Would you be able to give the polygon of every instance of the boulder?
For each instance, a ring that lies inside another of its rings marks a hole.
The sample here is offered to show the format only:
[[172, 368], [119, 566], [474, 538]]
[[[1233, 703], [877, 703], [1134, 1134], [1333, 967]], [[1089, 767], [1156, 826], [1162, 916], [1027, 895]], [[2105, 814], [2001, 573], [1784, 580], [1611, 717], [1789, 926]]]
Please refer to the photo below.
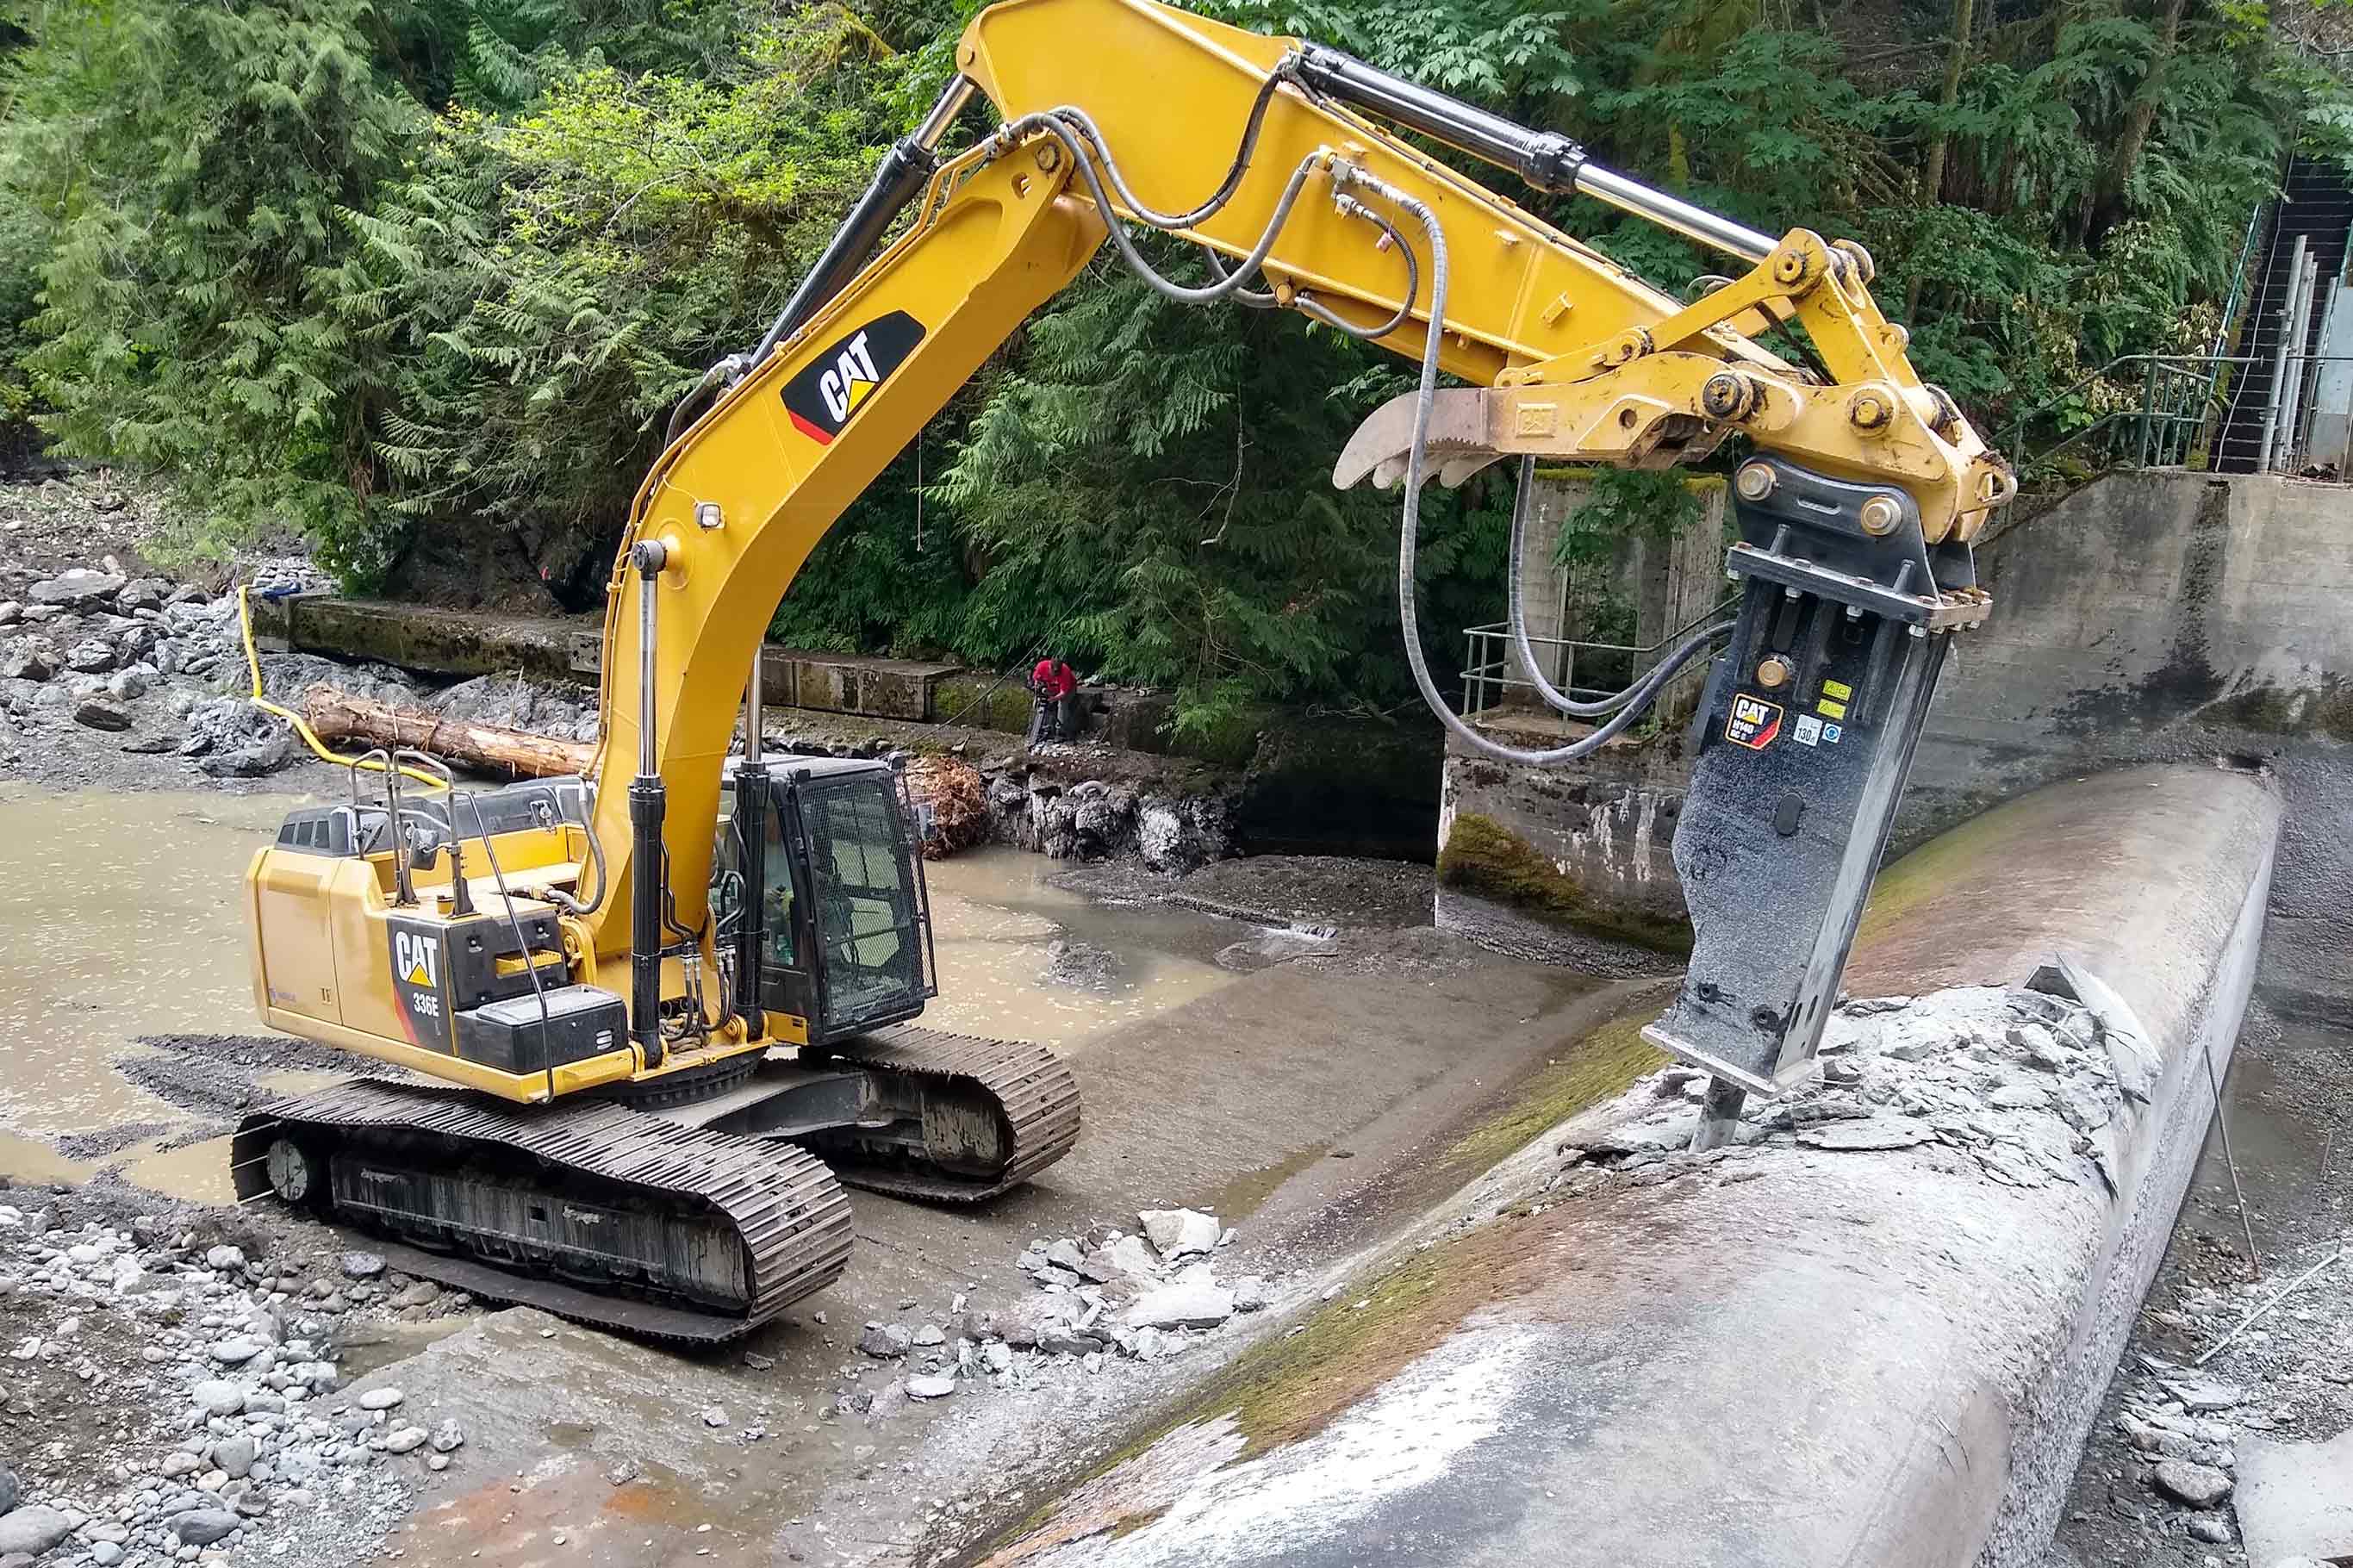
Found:
[[46, 681], [55, 675], [57, 668], [54, 653], [46, 640], [37, 636], [26, 636], [15, 638], [0, 647], [0, 679]]
[[23, 1553], [37, 1557], [68, 1537], [75, 1528], [72, 1519], [56, 1509], [39, 1505], [26, 1505], [0, 1516], [0, 1554]]
[[206, 1507], [181, 1513], [172, 1522], [172, 1531], [185, 1544], [201, 1547], [219, 1542], [241, 1528], [242, 1522], [236, 1513], [222, 1509]]
[[26, 598], [35, 604], [76, 607], [93, 605], [114, 598], [127, 584], [121, 576], [76, 567], [52, 579], [34, 583], [26, 591]]
[[1145, 1211], [1137, 1215], [1147, 1238], [1162, 1258], [1171, 1260], [1190, 1255], [1206, 1254], [1215, 1248], [1223, 1230], [1217, 1217], [1188, 1209], [1170, 1210]]
[[116, 648], [102, 638], [86, 637], [72, 645], [66, 652], [65, 662], [68, 668], [79, 673], [93, 675], [102, 675], [113, 669], [119, 661]]
[[250, 1473], [257, 1457], [257, 1442], [252, 1436], [241, 1435], [222, 1439], [214, 1447], [213, 1463], [231, 1479], [243, 1479]]
[[2159, 1492], [2194, 1508], [2213, 1508], [2230, 1495], [2233, 1486], [2232, 1478], [2220, 1468], [2179, 1459], [2167, 1459], [2157, 1465], [2153, 1480]]
[[132, 718], [129, 712], [117, 703], [98, 696], [83, 698], [77, 705], [73, 715], [75, 721], [86, 727], [111, 732], [122, 732], [131, 729]]

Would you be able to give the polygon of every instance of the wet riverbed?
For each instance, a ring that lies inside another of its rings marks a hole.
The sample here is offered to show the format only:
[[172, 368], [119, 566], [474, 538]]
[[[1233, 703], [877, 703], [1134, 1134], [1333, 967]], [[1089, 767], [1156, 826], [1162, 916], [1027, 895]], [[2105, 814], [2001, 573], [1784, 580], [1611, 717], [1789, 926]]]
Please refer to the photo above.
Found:
[[[223, 1139], [164, 1149], [190, 1129], [189, 1113], [135, 1085], [115, 1065], [142, 1036], [261, 1033], [251, 1002], [241, 879], [250, 858], [302, 795], [58, 793], [0, 785], [0, 1173], [21, 1179], [79, 1179], [105, 1162], [124, 1161], [130, 1179], [181, 1196], [227, 1198]], [[1041, 1041], [1071, 1054], [1104, 1033], [1210, 994], [1239, 978], [1217, 955], [1258, 933], [1243, 923], [1155, 904], [1100, 904], [1047, 883], [1055, 863], [1012, 849], [983, 849], [930, 868], [941, 994], [925, 1016], [944, 1028]], [[156, 1125], [100, 1157], [74, 1158], [77, 1133]], [[264, 1073], [262, 1087], [290, 1091], [324, 1079], [320, 1073]]]

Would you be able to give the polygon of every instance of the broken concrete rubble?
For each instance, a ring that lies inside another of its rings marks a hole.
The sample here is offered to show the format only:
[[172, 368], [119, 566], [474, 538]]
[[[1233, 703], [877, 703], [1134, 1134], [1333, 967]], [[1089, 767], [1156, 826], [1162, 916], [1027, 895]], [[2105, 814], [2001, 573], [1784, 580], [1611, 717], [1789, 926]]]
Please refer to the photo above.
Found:
[[1137, 1216], [1147, 1239], [1162, 1257], [1170, 1260], [1207, 1253], [1216, 1247], [1222, 1230], [1215, 1217], [1188, 1209], [1145, 1211]]

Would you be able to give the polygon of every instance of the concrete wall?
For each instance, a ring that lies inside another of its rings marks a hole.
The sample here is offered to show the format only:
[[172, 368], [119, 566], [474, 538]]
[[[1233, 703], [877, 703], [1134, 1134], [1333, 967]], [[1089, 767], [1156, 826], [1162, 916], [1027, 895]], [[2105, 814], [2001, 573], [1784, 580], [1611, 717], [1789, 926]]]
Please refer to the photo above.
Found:
[[[1578, 769], [1534, 769], [1493, 763], [1449, 742], [1440, 814], [1438, 923], [1500, 952], [1611, 973], [1651, 973], [1688, 950], [1688, 928], [1669, 849], [1687, 768], [1679, 731], [1697, 703], [1705, 671], [1700, 665], [1663, 694], [1653, 710], [1663, 733], [1652, 743], [1619, 745]], [[1724, 597], [1723, 552], [1726, 488], [1713, 477], [1692, 480], [1699, 519], [1672, 536], [1630, 535], [1609, 562], [1586, 563], [1577, 582], [1553, 565], [1561, 532], [1590, 488], [1576, 470], [1546, 470], [1539, 475], [1522, 553], [1523, 610], [1532, 637], [1599, 637], [1598, 607], [1633, 612], [1633, 644], [1654, 646]], [[1563, 721], [1524, 689], [1480, 716], [1488, 730], [1518, 745], [1552, 747], [1586, 728]], [[1577, 672], [1577, 685], [1617, 684], [1640, 671], [1613, 662]], [[1571, 671], [1539, 643], [1548, 680], [1565, 685]], [[1514, 653], [1513, 674], [1525, 675]]]
[[[1993, 805], [2058, 780], [2143, 761], [2261, 759], [2277, 773], [2286, 807], [2262, 984], [2274, 1005], [2320, 1009], [2353, 998], [2353, 489], [2273, 476], [2215, 476], [2167, 470], [2110, 476], [2008, 529], [1978, 552], [1981, 576], [1997, 600], [1988, 626], [1961, 637], [1941, 684], [1894, 837], [1894, 855]], [[1570, 770], [1513, 770], [1450, 756], [1446, 810], [1496, 819], [1573, 882], [1592, 910], [1622, 910], [1650, 921], [1682, 912], [1662, 825], [1679, 812], [1686, 763], [1677, 733]], [[1523, 945], [1540, 935], [1526, 918], [1509, 921], [1441, 888], [1440, 921], [1482, 937], [1487, 925], [1507, 924]]]
[[[1672, 534], [1636, 532], [1619, 538], [1607, 559], [1556, 564], [1563, 534], [1592, 490], [1587, 469], [1539, 469], [1521, 552], [1522, 612], [1546, 679], [1556, 686], [1621, 685], [1630, 673], [1622, 656], [1588, 654], [1580, 670], [1567, 650], [1549, 646], [1545, 639], [1629, 642], [1637, 647], [1652, 646], [1693, 620], [1725, 595], [1722, 558], [1727, 489], [1722, 479], [1704, 475], [1686, 483], [1698, 506], [1698, 518]], [[1696, 704], [1698, 681], [1682, 681], [1661, 700], [1671, 718]], [[1526, 688], [1506, 689], [1498, 706], [1544, 712], [1540, 700]], [[1501, 645], [1510, 679], [1525, 683], [1530, 673], [1514, 650]]]
[[2286, 805], [2263, 981], [2267, 999], [2291, 1006], [2353, 996], [2353, 489], [2273, 476], [2212, 476], [2171, 470], [2110, 476], [2003, 534], [1978, 554], [1982, 579], [1997, 599], [1989, 623], [1962, 639], [1941, 683], [1896, 831], [1896, 853], [1989, 805], [2055, 780], [2134, 762], [2234, 755], [2266, 760], [2278, 776]]

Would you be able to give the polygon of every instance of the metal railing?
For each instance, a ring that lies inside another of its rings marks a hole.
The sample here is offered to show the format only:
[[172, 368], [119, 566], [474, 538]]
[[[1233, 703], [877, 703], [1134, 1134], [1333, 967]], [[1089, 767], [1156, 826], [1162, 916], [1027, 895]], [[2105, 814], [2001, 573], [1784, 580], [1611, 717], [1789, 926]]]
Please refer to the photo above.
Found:
[[[2123, 356], [2012, 422], [2002, 447], [2023, 474], [2070, 453], [2141, 467], [2215, 467], [2232, 410], [2232, 390], [2240, 374], [2274, 374], [2283, 390], [2257, 405], [2268, 416], [2253, 458], [2256, 470], [2295, 472], [2303, 467], [2317, 407], [2308, 384], [2323, 364], [2353, 363], [2353, 355], [2325, 355], [2288, 352], [2268, 356], [2236, 354], [2141, 354]], [[2027, 430], [2096, 384], [2137, 380], [2141, 395], [2032, 450], [2026, 446]]]
[[[1658, 663], [1662, 657], [1704, 626], [1726, 616], [1739, 603], [1734, 595], [1648, 645], [1529, 635], [1528, 641], [1549, 667], [1542, 672], [1555, 688], [1579, 701], [1593, 701], [1625, 689]], [[1520, 673], [1507, 621], [1466, 628], [1461, 712], [1470, 719], [1502, 709], [1523, 710], [1540, 716], [1551, 714], [1531, 680]], [[1706, 675], [1707, 660], [1696, 660], [1661, 689], [1653, 711], [1668, 722], [1694, 704]]]

